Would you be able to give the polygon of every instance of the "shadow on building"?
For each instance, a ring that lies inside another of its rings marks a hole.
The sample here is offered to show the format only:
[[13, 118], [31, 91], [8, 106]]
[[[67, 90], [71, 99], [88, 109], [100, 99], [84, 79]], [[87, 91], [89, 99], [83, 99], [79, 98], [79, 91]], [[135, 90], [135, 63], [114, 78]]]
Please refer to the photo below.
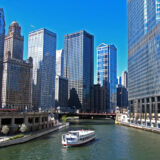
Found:
[[68, 101], [68, 106], [72, 108], [79, 109], [81, 109], [81, 105], [77, 92], [75, 88], [72, 88], [70, 91], [70, 97]]

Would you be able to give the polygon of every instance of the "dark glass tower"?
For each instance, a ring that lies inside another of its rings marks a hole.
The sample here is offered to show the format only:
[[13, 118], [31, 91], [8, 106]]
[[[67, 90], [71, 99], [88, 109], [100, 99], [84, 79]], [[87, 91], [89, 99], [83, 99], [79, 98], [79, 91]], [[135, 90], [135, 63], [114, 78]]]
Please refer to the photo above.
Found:
[[71, 107], [75, 107], [80, 109], [84, 112], [90, 112], [91, 108], [90, 102], [91, 100], [91, 94], [90, 96], [91, 90], [91, 86], [93, 85], [94, 71], [94, 64], [93, 66], [94, 60], [94, 39], [93, 35], [90, 34], [85, 31], [82, 31], [71, 34], [69, 34], [65, 35], [64, 54], [64, 75], [68, 80], [68, 94], [69, 98], [68, 105]]

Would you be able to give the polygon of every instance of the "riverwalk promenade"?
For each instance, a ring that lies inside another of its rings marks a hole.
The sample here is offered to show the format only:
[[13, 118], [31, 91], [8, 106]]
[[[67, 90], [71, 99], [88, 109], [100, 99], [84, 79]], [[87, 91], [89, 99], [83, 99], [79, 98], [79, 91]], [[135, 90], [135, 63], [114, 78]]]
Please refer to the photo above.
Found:
[[69, 123], [64, 123], [66, 124], [58, 123], [60, 124], [56, 126], [51, 128], [45, 129], [39, 131], [35, 131], [28, 134], [25, 134], [25, 136], [21, 138], [14, 139], [12, 140], [8, 139], [5, 137], [3, 141], [0, 142], [0, 148], [9, 146], [23, 143], [27, 142], [40, 137], [46, 135], [55, 131], [57, 131], [65, 128], [69, 126]]
[[146, 126], [144, 125], [135, 124], [127, 122], [118, 122], [119, 125], [121, 125], [134, 128], [143, 130], [152, 132], [159, 133], [160, 135], [160, 128]]

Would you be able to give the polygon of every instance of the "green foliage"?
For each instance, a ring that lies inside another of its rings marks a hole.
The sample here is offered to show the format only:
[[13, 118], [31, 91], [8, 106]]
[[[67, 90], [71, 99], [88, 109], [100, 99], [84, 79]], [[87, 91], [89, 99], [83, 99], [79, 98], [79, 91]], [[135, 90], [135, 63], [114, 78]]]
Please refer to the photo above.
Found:
[[72, 117], [68, 117], [64, 115], [64, 117], [63, 115], [61, 121], [62, 119], [62, 123], [66, 123], [67, 120], [72, 119]]
[[15, 139], [24, 137], [24, 134], [21, 134], [14, 136], [8, 139], [10, 140], [14, 140]]

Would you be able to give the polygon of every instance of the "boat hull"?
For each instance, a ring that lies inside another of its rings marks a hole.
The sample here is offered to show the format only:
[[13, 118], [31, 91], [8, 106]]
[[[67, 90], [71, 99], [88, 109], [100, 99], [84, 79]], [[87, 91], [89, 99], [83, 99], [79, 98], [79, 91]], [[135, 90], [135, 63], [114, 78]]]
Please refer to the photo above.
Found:
[[75, 143], [71, 143], [73, 144], [67, 143], [69, 144], [64, 143], [63, 146], [70, 147], [74, 147], [84, 145], [94, 140], [95, 140], [96, 137], [93, 137], [83, 142]]

